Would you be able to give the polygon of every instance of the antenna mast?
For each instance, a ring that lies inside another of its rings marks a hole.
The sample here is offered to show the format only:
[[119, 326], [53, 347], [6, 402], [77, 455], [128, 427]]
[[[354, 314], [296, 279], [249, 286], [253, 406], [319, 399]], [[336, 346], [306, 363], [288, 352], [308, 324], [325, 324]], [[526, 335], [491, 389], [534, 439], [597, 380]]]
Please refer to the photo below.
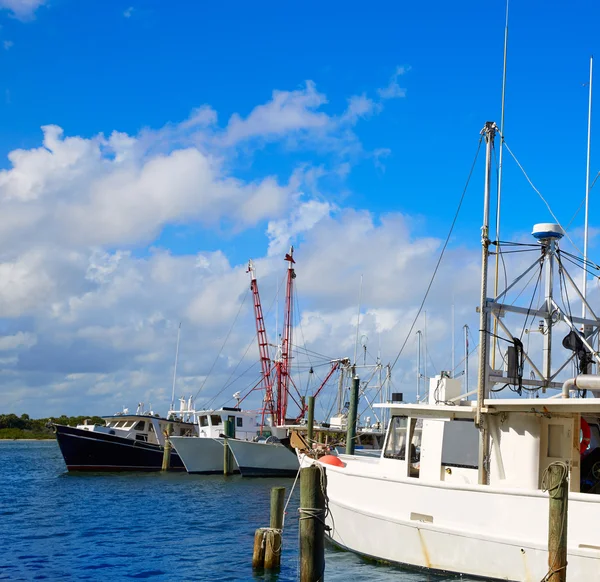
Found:
[[[592, 96], [593, 61], [593, 56], [590, 56], [590, 63], [589, 86], [588, 117], [587, 150], [586, 183], [585, 208], [584, 243], [584, 248], [583, 255], [584, 262], [582, 288], [582, 292], [584, 299], [586, 298], [587, 284], [587, 274], [586, 270], [588, 250], [588, 233], [589, 211], [590, 174], [591, 135]], [[582, 318], [585, 318], [587, 314], [586, 304], [585, 299], [582, 303]]]
[[262, 383], [265, 394], [262, 415], [262, 426], [265, 422], [265, 414], [271, 415], [272, 419], [274, 414], [274, 407], [272, 389], [272, 385], [270, 376], [271, 372], [271, 362], [268, 349], [268, 344], [266, 331], [261, 302], [255, 273], [255, 269], [253, 261], [249, 259], [247, 272], [251, 274], [251, 281], [250, 288], [252, 292], [257, 333], [257, 337], [262, 375]]
[[292, 316], [293, 306], [292, 302], [293, 294], [293, 281], [296, 276], [294, 268], [293, 247], [290, 247], [289, 253], [285, 255], [285, 261], [288, 261], [288, 270], [287, 274], [283, 334], [281, 345], [281, 355], [280, 360], [276, 363], [277, 367], [277, 409], [276, 413], [278, 426], [284, 424], [287, 410], [287, 406], [289, 385], [289, 377], [291, 353], [292, 333]]
[[172, 393], [171, 406], [171, 410], [173, 410], [175, 393], [176, 379], [178, 360], [178, 356], [180, 340], [181, 322], [179, 322], [177, 338], [176, 347], [176, 352], [175, 359], [173, 376]]
[[[503, 79], [502, 86], [501, 109], [500, 132], [499, 164], [498, 171], [497, 198], [496, 221], [496, 229], [495, 233], [496, 243], [495, 272], [494, 297], [498, 296], [499, 283], [500, 235], [500, 218], [502, 177], [503, 165], [504, 127], [506, 78], [507, 64], [508, 28], [509, 6], [509, 0], [506, 1], [506, 12], [504, 44]], [[492, 340], [491, 361], [491, 368], [495, 368], [497, 336], [497, 322], [494, 318], [494, 324]]]

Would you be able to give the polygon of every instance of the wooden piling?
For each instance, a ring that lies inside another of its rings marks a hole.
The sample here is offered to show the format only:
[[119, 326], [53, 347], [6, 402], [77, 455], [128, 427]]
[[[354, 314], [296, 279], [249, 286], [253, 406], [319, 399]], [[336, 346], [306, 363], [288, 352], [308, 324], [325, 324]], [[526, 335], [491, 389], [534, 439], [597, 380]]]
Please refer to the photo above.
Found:
[[359, 377], [355, 375], [354, 377], [350, 394], [350, 403], [347, 421], [346, 448], [346, 454], [354, 455], [355, 450], [355, 446], [357, 423], [357, 418], [360, 382]]
[[256, 570], [264, 568], [265, 555], [265, 551], [264, 536], [268, 528], [258, 528], [255, 533], [252, 564], [252, 568]]
[[309, 446], [312, 448], [313, 441], [314, 437], [314, 396], [308, 396], [308, 404], [307, 427], [307, 434]]
[[170, 440], [168, 434], [165, 434], [165, 442], [163, 452], [162, 471], [169, 471], [170, 467], [171, 453], [172, 445]]
[[255, 533], [252, 566], [256, 570], [274, 570], [280, 567], [282, 544], [282, 534], [284, 513], [285, 487], [273, 487], [271, 491], [270, 518], [270, 528], [258, 528]]
[[325, 566], [324, 551], [324, 542], [325, 494], [324, 490], [326, 483], [323, 467], [313, 465], [301, 469], [300, 474], [300, 520], [299, 524], [300, 534], [300, 582], [318, 582], [323, 580]]
[[549, 493], [549, 522], [548, 545], [548, 562], [549, 570], [546, 578], [547, 582], [566, 582], [567, 556], [568, 495], [569, 484], [568, 475], [568, 469], [564, 463], [552, 463], [547, 469], [547, 474], [545, 486]]
[[[230, 436], [232, 428], [229, 426], [233, 423], [229, 420], [224, 420], [224, 435], [225, 437], [223, 442], [224, 450], [224, 456], [223, 471], [226, 476], [232, 474], [232, 467], [233, 463], [232, 454], [229, 448], [228, 441], [228, 437]], [[232, 429], [235, 430], [235, 428]]]
[[270, 527], [276, 529], [282, 529], [283, 527], [284, 504], [285, 500], [285, 487], [273, 487], [271, 490], [270, 517]]

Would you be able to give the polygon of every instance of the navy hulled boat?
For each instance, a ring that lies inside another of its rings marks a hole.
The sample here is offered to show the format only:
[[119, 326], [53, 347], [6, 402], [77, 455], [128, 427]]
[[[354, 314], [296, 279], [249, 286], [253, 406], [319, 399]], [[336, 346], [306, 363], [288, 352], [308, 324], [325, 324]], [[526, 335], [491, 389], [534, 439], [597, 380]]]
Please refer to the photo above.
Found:
[[[161, 471], [164, 452], [165, 434], [168, 430], [172, 435], [183, 436], [192, 436], [196, 433], [195, 426], [188, 410], [184, 410], [177, 416], [170, 412], [168, 419], [149, 412], [143, 412], [140, 405], [136, 414], [130, 414], [126, 411], [111, 416], [103, 417], [106, 425], [102, 426], [86, 423], [73, 427], [57, 424], [53, 425], [61, 452], [69, 471]], [[171, 450], [170, 470], [186, 470], [176, 451]]]

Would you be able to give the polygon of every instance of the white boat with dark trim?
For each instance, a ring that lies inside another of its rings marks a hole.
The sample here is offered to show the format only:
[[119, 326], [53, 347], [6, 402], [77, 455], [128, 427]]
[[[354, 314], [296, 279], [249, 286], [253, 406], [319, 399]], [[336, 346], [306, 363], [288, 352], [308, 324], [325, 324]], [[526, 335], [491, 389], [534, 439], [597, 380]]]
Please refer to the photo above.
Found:
[[[182, 409], [176, 413], [171, 411], [168, 418], [149, 412], [144, 412], [142, 403], [134, 415], [125, 410], [112, 416], [103, 417], [105, 425], [84, 424], [73, 427], [57, 424], [52, 425], [62, 454], [69, 471], [161, 471], [164, 452], [165, 436], [167, 431], [177, 435], [191, 435], [195, 433], [195, 425], [188, 409], [192, 404], [183, 400]], [[176, 452], [171, 451], [171, 470], [184, 470], [184, 466]]]
[[[497, 127], [487, 122], [482, 133], [486, 142], [486, 180], [482, 242], [482, 270], [480, 315], [479, 372], [476, 400], [469, 400], [470, 393], [461, 393], [461, 384], [444, 372], [430, 381], [427, 403], [407, 404], [393, 402], [377, 406], [389, 409], [390, 416], [384, 448], [379, 458], [340, 454], [333, 464], [326, 464], [329, 535], [335, 544], [364, 556], [388, 562], [491, 579], [517, 581], [564, 580], [564, 567], [570, 581], [598, 580], [600, 568], [600, 376], [591, 373], [600, 366], [600, 356], [593, 346], [600, 330], [600, 321], [566, 269], [570, 255], [559, 247], [564, 231], [559, 225], [545, 223], [534, 226], [532, 245], [518, 243], [520, 250], [528, 250], [535, 256], [530, 267], [490, 298], [488, 294], [487, 267], [492, 245], [497, 253], [503, 252], [499, 243], [489, 239], [489, 220], [492, 148]], [[549, 512], [548, 476], [551, 471], [568, 490], [568, 517], [558, 535], [566, 535], [567, 565], [560, 565], [558, 555], [548, 552]], [[520, 338], [532, 322], [539, 321], [540, 345], [527, 353]], [[490, 346], [492, 335], [506, 342], [501, 352], [502, 370], [493, 365], [496, 347]], [[569, 297], [577, 297], [583, 305], [582, 317], [573, 315]], [[510, 389], [512, 397], [500, 399], [497, 392]], [[538, 275], [530, 301], [520, 296], [531, 289]], [[577, 365], [572, 378], [565, 374], [570, 364]], [[552, 339], [559, 331], [565, 335], [562, 344]], [[303, 455], [302, 465], [319, 462]], [[553, 291], [558, 278], [561, 288], [560, 296]], [[497, 326], [497, 334], [492, 334], [492, 320]], [[538, 287], [542, 297], [536, 301]]]

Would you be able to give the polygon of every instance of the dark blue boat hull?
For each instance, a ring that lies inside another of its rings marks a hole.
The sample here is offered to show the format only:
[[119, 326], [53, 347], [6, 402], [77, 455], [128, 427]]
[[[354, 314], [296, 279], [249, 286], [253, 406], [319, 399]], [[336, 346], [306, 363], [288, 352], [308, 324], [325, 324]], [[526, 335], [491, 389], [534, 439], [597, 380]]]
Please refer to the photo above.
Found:
[[[159, 445], [125, 438], [119, 436], [99, 433], [62, 425], [53, 425], [61, 452], [69, 471], [161, 471], [164, 452], [163, 447]], [[171, 450], [170, 470], [186, 470], [176, 451]]]

